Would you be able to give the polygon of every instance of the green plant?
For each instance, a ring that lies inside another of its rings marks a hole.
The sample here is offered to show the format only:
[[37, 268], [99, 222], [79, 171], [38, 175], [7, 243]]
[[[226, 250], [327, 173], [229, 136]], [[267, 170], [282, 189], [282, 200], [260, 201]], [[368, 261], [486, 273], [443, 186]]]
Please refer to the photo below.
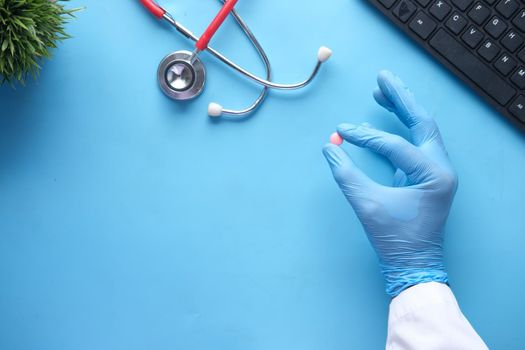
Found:
[[51, 48], [56, 48], [57, 42], [71, 37], [65, 31], [64, 27], [68, 17], [73, 17], [73, 13], [79, 9], [67, 9], [61, 3], [68, 0], [0, 0], [0, 72], [1, 78], [0, 85], [7, 82], [12, 85], [15, 80], [23, 85], [28, 75], [36, 78], [40, 70], [39, 61], [43, 58], [51, 58]]

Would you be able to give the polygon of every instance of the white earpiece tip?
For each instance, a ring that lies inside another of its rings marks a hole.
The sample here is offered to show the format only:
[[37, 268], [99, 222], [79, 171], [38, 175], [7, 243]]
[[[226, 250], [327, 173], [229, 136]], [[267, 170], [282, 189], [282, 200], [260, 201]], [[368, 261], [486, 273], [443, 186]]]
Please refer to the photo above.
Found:
[[318, 60], [321, 62], [326, 62], [332, 55], [332, 50], [324, 46], [323, 46], [319, 48], [318, 53]]
[[220, 105], [216, 103], [210, 103], [208, 107], [208, 115], [211, 117], [219, 117], [221, 116], [223, 111], [223, 107]]

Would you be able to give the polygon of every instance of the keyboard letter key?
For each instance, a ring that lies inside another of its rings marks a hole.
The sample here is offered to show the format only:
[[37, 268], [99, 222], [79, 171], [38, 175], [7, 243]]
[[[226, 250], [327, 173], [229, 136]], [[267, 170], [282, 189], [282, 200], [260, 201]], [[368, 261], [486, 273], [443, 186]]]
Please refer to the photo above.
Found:
[[480, 25], [489, 17], [491, 13], [490, 9], [483, 4], [481, 3], [476, 3], [473, 8], [472, 8], [468, 14], [468, 15], [476, 24]]
[[466, 19], [459, 14], [458, 13], [454, 13], [449, 19], [446, 23], [446, 25], [453, 33], [457, 35], [464, 29], [468, 22]]
[[515, 84], [521, 89], [525, 89], [525, 68], [521, 67], [512, 75], [511, 80], [514, 84]]
[[516, 61], [506, 54], [504, 54], [496, 61], [495, 66], [495, 68], [501, 73], [506, 76], [507, 75], [515, 68], [517, 64]]
[[430, 7], [429, 12], [435, 17], [439, 20], [442, 21], [448, 14], [451, 10], [451, 7], [447, 3], [442, 0], [436, 0], [434, 4]]
[[519, 5], [516, 0], [501, 0], [496, 7], [496, 10], [502, 14], [505, 18], [509, 18], [510, 17], [519, 9]]
[[474, 48], [482, 41], [483, 37], [484, 37], [482, 33], [474, 27], [470, 27], [463, 35], [462, 38], [465, 43], [472, 48]]
[[525, 10], [521, 10], [514, 19], [513, 22], [517, 27], [519, 29], [523, 32], [525, 32]]
[[419, 12], [414, 18], [409, 25], [410, 29], [423, 39], [427, 39], [436, 27], [436, 23], [428, 16], [422, 12]]
[[507, 26], [503, 21], [496, 17], [494, 17], [486, 24], [485, 28], [488, 33], [496, 39], [500, 37], [505, 30], [506, 30]]
[[512, 114], [522, 122], [525, 123], [525, 96], [521, 95], [516, 98], [516, 99], [511, 105], [509, 109]]
[[480, 48], [478, 52], [483, 58], [489, 62], [491, 62], [497, 56], [500, 51], [500, 50], [491, 40], [487, 40]]
[[511, 52], [515, 52], [523, 43], [524, 42], [520, 35], [518, 35], [515, 31], [511, 30], [505, 36], [501, 41], [502, 45], [506, 48]]

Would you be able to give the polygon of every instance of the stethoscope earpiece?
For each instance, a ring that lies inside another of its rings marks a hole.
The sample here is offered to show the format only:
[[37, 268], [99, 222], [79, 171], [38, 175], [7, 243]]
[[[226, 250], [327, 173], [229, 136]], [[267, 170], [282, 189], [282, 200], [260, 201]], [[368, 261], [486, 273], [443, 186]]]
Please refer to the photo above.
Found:
[[163, 59], [159, 65], [157, 76], [161, 90], [169, 97], [176, 100], [187, 100], [192, 99], [200, 95], [204, 88], [206, 76], [205, 68], [200, 59], [188, 51], [178, 51], [170, 54]]
[[210, 117], [215, 118], [220, 117], [223, 113], [223, 108], [220, 104], [211, 102], [208, 106], [208, 114]]

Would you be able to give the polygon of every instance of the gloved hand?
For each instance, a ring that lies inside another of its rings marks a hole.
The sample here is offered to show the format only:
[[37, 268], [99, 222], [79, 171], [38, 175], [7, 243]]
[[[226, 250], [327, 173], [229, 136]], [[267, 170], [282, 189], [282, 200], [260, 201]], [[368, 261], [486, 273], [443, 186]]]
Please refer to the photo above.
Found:
[[389, 295], [394, 297], [411, 286], [421, 283], [434, 281], [444, 283], [448, 282], [443, 260], [443, 230], [457, 187], [457, 176], [450, 162], [437, 126], [435, 122], [422, 107], [417, 104], [413, 95], [404, 85], [401, 80], [388, 71], [382, 71], [378, 77], [378, 89], [373, 93], [376, 102], [396, 115], [411, 132], [411, 142], [397, 135], [390, 134], [373, 128], [367, 124], [358, 125], [343, 124], [338, 127], [338, 133], [347, 141], [357, 146], [367, 148], [389, 159], [396, 170], [392, 187], [384, 186], [373, 181], [356, 166], [345, 151], [337, 146], [329, 144], [324, 147], [324, 154], [330, 165], [335, 179], [360, 220], [369, 239], [379, 258], [382, 272], [386, 279], [386, 290]]

